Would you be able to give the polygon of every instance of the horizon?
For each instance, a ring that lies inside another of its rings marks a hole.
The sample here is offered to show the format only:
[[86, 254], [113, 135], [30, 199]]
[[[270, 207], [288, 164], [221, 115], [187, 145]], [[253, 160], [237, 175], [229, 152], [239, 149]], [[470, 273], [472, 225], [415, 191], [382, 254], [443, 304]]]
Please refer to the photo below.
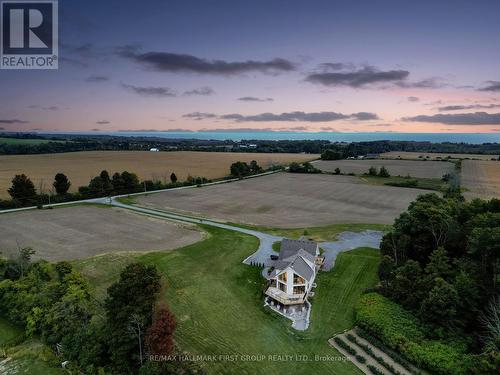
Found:
[[7, 89], [0, 92], [0, 132], [114, 133], [149, 132], [255, 132], [296, 133], [463, 134], [500, 134], [500, 50], [490, 48], [500, 43], [500, 26], [496, 16], [500, 10], [500, 2], [482, 0], [475, 3], [464, 1], [421, 2], [411, 5], [389, 0], [376, 4], [363, 2], [317, 1], [305, 4], [295, 1], [253, 2], [249, 4], [221, 1], [217, 2], [171, 1], [167, 3], [154, 0], [146, 7], [139, 2], [121, 1], [71, 3], [59, 1], [59, 37], [60, 57], [58, 70], [0, 70], [0, 80]]

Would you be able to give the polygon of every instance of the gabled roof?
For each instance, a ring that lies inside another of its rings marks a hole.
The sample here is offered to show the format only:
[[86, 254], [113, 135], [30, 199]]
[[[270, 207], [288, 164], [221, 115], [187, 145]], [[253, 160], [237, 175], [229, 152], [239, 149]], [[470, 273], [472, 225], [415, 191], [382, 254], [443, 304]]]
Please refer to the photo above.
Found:
[[306, 261], [300, 256], [299, 256], [290, 264], [290, 268], [292, 268], [294, 272], [303, 278], [310, 282], [314, 275], [314, 271]]
[[316, 242], [302, 239], [296, 240], [287, 239], [283, 239], [281, 243], [280, 253], [279, 255], [279, 259], [282, 260], [289, 258], [297, 254], [301, 249], [308, 253], [314, 257], [316, 256], [317, 244]]

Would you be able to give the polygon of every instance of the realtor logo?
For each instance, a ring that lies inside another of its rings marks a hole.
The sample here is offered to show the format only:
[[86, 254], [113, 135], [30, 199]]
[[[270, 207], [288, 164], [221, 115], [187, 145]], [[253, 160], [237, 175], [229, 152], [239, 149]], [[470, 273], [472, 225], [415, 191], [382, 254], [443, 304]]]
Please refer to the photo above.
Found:
[[46, 1], [23, 1], [3, 0], [1, 4], [1, 28], [0, 69], [58, 69], [58, 2], [54, 0]]

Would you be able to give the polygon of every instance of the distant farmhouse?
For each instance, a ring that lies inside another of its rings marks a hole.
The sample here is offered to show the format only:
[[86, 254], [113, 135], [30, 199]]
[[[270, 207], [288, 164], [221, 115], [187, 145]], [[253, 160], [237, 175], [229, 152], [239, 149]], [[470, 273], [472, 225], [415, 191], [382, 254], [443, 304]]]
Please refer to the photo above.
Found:
[[315, 286], [314, 282], [317, 272], [324, 261], [324, 257], [320, 256], [319, 246], [316, 242], [303, 239], [295, 240], [287, 239], [283, 239], [281, 243], [281, 247], [279, 255], [274, 263], [274, 270], [267, 276], [270, 283], [265, 293], [267, 299], [266, 303], [286, 312], [288, 307], [294, 307], [294, 310], [303, 310], [303, 305], [307, 303], [307, 297], [313, 293], [311, 289]]

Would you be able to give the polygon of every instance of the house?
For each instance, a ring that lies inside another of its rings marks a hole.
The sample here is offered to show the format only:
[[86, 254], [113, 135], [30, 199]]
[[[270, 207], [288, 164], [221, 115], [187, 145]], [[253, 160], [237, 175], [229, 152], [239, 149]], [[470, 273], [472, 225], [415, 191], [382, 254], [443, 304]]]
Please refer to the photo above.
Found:
[[148, 151], [153, 152], [157, 152], [161, 151], [157, 148], [150, 148], [150, 150]]
[[272, 305], [287, 307], [291, 305], [301, 305], [305, 304], [313, 286], [316, 275], [324, 260], [319, 251], [319, 245], [315, 242], [301, 238], [300, 240], [283, 239], [281, 243], [281, 248], [278, 258], [274, 263], [274, 270], [268, 275], [269, 285], [265, 293], [268, 299], [267, 302]]

